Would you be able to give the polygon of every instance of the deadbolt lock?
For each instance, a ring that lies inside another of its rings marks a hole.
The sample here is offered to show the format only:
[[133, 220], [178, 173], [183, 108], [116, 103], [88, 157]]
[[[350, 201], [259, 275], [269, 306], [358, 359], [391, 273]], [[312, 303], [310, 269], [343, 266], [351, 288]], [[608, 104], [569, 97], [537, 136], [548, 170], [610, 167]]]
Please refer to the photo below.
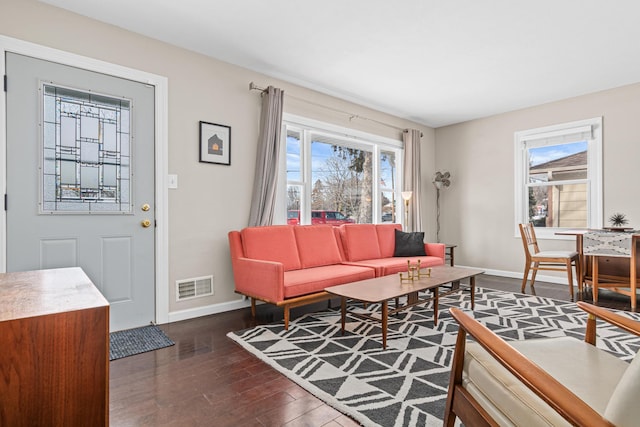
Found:
[[149, 211], [150, 207], [150, 205], [146, 203], [142, 205], [141, 210], [147, 212], [145, 211]]
[[151, 223], [152, 222], [148, 219], [146, 219], [141, 222], [142, 227], [146, 228], [150, 227]]

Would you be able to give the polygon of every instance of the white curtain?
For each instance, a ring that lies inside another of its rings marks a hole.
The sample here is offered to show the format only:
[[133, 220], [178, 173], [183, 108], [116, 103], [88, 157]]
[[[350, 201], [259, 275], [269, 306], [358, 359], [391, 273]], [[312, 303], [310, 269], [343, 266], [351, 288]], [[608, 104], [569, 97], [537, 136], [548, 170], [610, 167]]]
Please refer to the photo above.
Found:
[[281, 89], [270, 86], [263, 92], [261, 119], [255, 170], [254, 185], [248, 226], [264, 226], [272, 224], [275, 208], [281, 132], [284, 93]]
[[409, 204], [408, 222], [405, 227], [409, 231], [422, 231], [422, 216], [420, 207], [422, 198], [421, 183], [420, 151], [421, 139], [421, 134], [420, 130], [410, 129], [403, 132], [404, 148], [404, 168], [403, 191], [412, 191], [412, 197]]

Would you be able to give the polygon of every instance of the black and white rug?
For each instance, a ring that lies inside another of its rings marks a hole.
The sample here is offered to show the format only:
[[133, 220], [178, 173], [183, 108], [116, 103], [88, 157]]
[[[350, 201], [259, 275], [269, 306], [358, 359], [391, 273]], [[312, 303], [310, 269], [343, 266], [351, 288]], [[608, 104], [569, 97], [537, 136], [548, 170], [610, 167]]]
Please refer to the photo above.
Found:
[[120, 331], [110, 333], [110, 361], [174, 345], [175, 344], [157, 325], [149, 325], [143, 327]]
[[[348, 316], [345, 335], [341, 334], [339, 309], [310, 314], [293, 320], [286, 332], [281, 323], [260, 326], [227, 334], [230, 338], [323, 401], [366, 426], [441, 426], [449, 377], [449, 370], [458, 326], [448, 313], [448, 307], [458, 307], [471, 312], [468, 291], [441, 298], [438, 325], [434, 329], [431, 302], [390, 317], [386, 350], [382, 350], [380, 323]], [[476, 294], [475, 309], [471, 314], [505, 340], [517, 340], [568, 335], [583, 339], [587, 315], [573, 303], [535, 296], [478, 288]], [[629, 361], [640, 348], [640, 339], [599, 321], [597, 346]], [[379, 305], [370, 305], [366, 310], [360, 306], [350, 306], [349, 311], [379, 311]], [[630, 317], [640, 320], [640, 314], [624, 313]]]

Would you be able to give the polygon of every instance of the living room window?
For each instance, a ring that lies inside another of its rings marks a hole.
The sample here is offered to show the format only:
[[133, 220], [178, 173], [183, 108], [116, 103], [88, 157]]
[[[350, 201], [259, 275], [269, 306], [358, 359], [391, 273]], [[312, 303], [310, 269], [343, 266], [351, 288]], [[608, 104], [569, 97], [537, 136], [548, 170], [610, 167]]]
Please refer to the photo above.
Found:
[[338, 224], [351, 222], [360, 223], [400, 222], [402, 209], [399, 193], [401, 188], [398, 164], [402, 159], [402, 142], [353, 130], [290, 115], [285, 115], [283, 134], [285, 139], [286, 159], [286, 193], [285, 200], [288, 224], [315, 224], [319, 223]]
[[590, 119], [523, 131], [515, 133], [515, 191], [516, 237], [519, 237], [517, 223], [533, 222], [538, 237], [553, 238], [559, 229], [588, 228], [602, 227], [602, 118]]

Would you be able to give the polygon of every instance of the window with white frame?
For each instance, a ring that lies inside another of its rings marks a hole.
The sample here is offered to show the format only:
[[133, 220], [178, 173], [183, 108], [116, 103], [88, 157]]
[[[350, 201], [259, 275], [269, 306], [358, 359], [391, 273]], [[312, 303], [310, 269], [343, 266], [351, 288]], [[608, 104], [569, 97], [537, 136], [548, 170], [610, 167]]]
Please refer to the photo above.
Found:
[[515, 133], [515, 197], [516, 231], [518, 223], [534, 223], [538, 237], [552, 238], [558, 229], [584, 228], [597, 228], [602, 226], [602, 117], [523, 131]]
[[287, 224], [315, 224], [319, 223], [338, 224], [351, 222], [359, 223], [402, 222], [402, 208], [399, 193], [401, 188], [399, 168], [402, 157], [402, 142], [353, 130], [290, 115], [285, 115], [283, 123], [284, 148], [286, 152], [286, 190], [285, 198]]

